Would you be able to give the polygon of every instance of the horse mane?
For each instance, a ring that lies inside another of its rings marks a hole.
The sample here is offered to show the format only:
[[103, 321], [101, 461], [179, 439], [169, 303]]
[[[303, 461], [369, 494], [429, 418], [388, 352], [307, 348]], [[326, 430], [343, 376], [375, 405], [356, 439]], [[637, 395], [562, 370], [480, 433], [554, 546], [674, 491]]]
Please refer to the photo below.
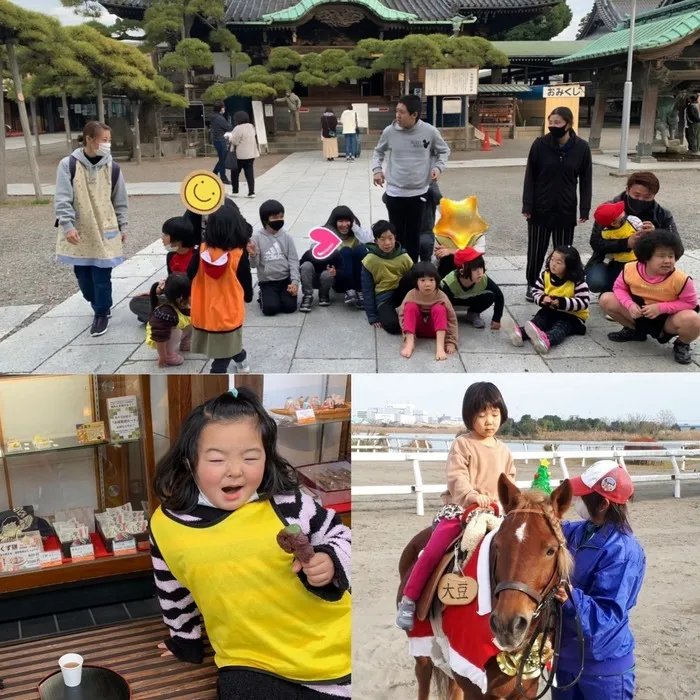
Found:
[[542, 512], [548, 524], [555, 536], [559, 544], [559, 548], [557, 554], [557, 568], [561, 577], [568, 582], [573, 571], [574, 562], [561, 526], [561, 521], [554, 513], [549, 496], [538, 490], [531, 490], [527, 492], [521, 492], [518, 498], [516, 505], [514, 509], [529, 508], [538, 510]]

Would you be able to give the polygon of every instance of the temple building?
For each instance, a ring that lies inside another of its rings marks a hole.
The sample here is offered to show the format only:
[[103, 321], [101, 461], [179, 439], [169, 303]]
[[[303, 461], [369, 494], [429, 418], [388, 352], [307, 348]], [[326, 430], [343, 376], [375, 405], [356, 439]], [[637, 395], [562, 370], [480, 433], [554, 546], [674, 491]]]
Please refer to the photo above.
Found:
[[[557, 0], [227, 0], [226, 24], [243, 45], [243, 49], [255, 59], [262, 58], [267, 50], [276, 46], [311, 47], [318, 51], [327, 48], [350, 48], [363, 38], [393, 39], [420, 33], [466, 34], [488, 37], [523, 23], [557, 4]], [[101, 4], [112, 13], [126, 19], [142, 20], [147, 4], [146, 0], [100, 0]], [[196, 26], [191, 34], [197, 37], [198, 30]]]
[[[615, 29], [630, 17], [632, 10], [633, 0], [594, 0], [594, 4], [592, 9], [582, 22], [578, 32], [577, 39], [594, 39]], [[680, 0], [637, 0], [636, 11], [638, 15], [657, 9], [673, 5]]]

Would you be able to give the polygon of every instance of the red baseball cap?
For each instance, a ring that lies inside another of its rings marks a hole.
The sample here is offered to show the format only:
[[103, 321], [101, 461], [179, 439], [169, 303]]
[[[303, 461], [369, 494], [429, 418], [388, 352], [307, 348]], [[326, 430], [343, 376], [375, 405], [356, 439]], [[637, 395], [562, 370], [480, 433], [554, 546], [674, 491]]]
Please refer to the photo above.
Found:
[[634, 493], [634, 485], [627, 471], [613, 460], [601, 460], [596, 462], [581, 475], [569, 479], [575, 496], [584, 496], [594, 492], [614, 503], [625, 504]]
[[594, 219], [601, 227], [608, 227], [625, 212], [625, 204], [623, 200], [618, 202], [611, 202], [600, 205], [594, 212]]
[[454, 256], [454, 264], [459, 268], [463, 266], [464, 264], [475, 260], [483, 254], [471, 247], [467, 247], [457, 251]]

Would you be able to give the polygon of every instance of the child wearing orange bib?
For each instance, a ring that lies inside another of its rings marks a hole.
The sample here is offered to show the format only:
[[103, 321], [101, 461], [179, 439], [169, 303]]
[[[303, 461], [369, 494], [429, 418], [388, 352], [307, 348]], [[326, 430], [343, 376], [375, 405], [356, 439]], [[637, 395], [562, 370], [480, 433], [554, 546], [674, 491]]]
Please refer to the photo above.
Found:
[[[194, 409], [185, 421], [178, 438], [157, 466], [155, 489], [161, 504], [150, 521], [150, 542], [157, 591], [170, 637], [158, 646], [164, 656], [174, 655], [184, 662], [202, 663], [204, 652], [202, 630], [204, 625], [219, 671], [217, 700], [326, 700], [351, 697], [351, 668], [350, 531], [332, 510], [326, 510], [300, 490], [293, 467], [277, 452], [277, 427], [253, 392], [240, 388], [214, 398]], [[283, 528], [296, 524], [313, 550], [298, 559], [281, 548], [277, 538]]]

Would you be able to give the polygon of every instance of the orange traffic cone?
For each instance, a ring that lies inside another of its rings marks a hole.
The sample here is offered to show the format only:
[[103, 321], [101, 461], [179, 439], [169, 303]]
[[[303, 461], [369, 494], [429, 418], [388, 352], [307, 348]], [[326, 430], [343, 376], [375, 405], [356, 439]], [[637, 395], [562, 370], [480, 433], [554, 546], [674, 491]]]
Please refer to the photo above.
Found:
[[481, 151], [490, 151], [491, 149], [490, 139], [488, 133], [487, 129], [484, 129], [483, 132], [484, 137], [482, 143]]
[[503, 143], [500, 128], [499, 126], [496, 131], [495, 140], [500, 146]]

